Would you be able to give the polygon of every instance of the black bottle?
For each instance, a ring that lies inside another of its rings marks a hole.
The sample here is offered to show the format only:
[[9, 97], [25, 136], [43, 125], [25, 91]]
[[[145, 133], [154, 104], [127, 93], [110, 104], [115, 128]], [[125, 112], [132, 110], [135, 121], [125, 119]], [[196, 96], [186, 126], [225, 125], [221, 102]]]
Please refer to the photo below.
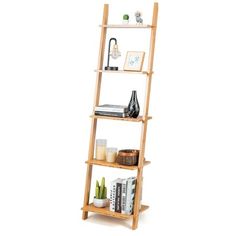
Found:
[[132, 93], [130, 101], [128, 107], [128, 113], [129, 117], [136, 118], [138, 117], [140, 109], [137, 97], [137, 93], [136, 91], [132, 91]]

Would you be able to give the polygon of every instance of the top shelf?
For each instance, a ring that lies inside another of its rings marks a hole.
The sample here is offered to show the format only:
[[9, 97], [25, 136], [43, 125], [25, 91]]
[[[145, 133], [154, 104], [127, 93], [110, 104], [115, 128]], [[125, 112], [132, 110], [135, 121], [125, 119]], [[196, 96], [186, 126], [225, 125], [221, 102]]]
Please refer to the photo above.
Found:
[[99, 25], [100, 27], [109, 28], [138, 28], [142, 29], [149, 28], [153, 28], [153, 27], [152, 25], [148, 25], [142, 24], [144, 25], [129, 24], [125, 25], [127, 24], [111, 24], [107, 25]]
[[146, 75], [150, 74], [146, 71], [131, 71], [117, 70], [95, 70], [95, 72], [108, 73], [115, 73], [120, 74], [118, 73], [135, 74], [142, 74]]

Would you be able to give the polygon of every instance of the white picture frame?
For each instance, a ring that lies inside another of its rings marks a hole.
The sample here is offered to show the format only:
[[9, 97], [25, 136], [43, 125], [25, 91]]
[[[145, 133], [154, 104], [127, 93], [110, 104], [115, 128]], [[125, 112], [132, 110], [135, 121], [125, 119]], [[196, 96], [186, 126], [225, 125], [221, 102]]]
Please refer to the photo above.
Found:
[[144, 60], [145, 52], [141, 51], [128, 51], [126, 55], [126, 57], [124, 66], [123, 70], [126, 71], [134, 71], [138, 72], [142, 71], [143, 64]]

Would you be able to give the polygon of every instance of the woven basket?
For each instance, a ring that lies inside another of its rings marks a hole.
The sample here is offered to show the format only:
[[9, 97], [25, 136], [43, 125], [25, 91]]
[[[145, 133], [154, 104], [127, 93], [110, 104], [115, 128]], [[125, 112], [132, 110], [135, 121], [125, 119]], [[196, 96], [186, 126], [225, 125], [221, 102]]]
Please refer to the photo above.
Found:
[[124, 149], [126, 150], [121, 150], [118, 152], [118, 156], [117, 157], [116, 162], [122, 165], [133, 166], [131, 165], [136, 165], [138, 164], [139, 150], [129, 149]]

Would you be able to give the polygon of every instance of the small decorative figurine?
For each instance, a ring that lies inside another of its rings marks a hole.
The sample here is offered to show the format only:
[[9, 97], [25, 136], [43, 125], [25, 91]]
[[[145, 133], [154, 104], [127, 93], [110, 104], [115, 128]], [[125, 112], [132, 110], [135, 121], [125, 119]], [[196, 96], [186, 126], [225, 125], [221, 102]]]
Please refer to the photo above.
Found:
[[124, 14], [123, 17], [123, 24], [128, 24], [129, 22], [129, 15], [128, 14]]
[[141, 18], [142, 14], [141, 12], [137, 11], [136, 10], [135, 15], [137, 24], [142, 24], [143, 23], [143, 19]]

